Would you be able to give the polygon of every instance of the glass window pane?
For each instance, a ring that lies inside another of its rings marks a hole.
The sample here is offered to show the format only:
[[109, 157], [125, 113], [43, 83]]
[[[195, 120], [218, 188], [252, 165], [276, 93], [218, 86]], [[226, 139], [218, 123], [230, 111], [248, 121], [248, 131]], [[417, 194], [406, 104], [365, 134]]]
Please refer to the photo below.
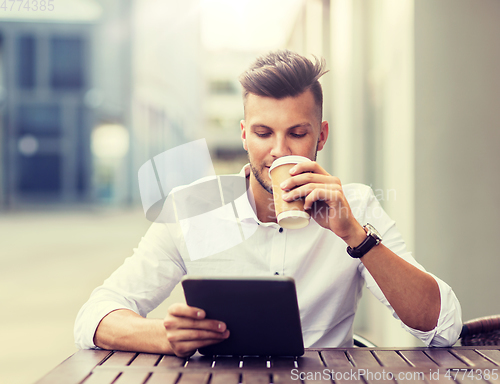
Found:
[[83, 39], [78, 37], [69, 38], [58, 37], [51, 39], [51, 86], [55, 89], [80, 89], [84, 87], [84, 70]]
[[34, 36], [19, 36], [17, 39], [17, 82], [19, 87], [23, 89], [30, 89], [35, 87], [35, 44], [36, 42]]
[[77, 169], [76, 168], [77, 176], [76, 187], [78, 192], [83, 196], [87, 189], [88, 188], [89, 176], [88, 162], [90, 157], [90, 137], [89, 131], [85, 128], [86, 108], [80, 107], [78, 113], [78, 119], [77, 124], [78, 128], [77, 133]]
[[5, 88], [4, 71], [4, 64], [3, 41], [3, 37], [1, 33], [0, 35], [0, 103], [2, 102], [5, 96], [4, 92], [5, 92], [4, 86]]
[[19, 164], [20, 168], [18, 190], [21, 192], [47, 192], [56, 193], [61, 191], [61, 157], [57, 155], [39, 155], [37, 156], [28, 157], [20, 156], [19, 159]]
[[61, 134], [61, 115], [60, 107], [55, 105], [22, 105], [18, 107], [18, 112], [17, 131], [19, 136], [22, 136], [26, 134], [33, 134], [38, 137], [59, 137]]

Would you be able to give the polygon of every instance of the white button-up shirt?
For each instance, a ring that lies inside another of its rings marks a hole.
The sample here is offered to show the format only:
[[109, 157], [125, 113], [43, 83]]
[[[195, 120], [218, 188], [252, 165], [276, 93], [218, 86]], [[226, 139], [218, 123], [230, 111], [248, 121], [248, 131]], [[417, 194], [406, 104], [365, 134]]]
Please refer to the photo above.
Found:
[[[271, 276], [277, 274], [295, 278], [305, 347], [352, 347], [353, 321], [364, 284], [398, 318], [375, 281], [359, 259], [353, 259], [347, 254], [345, 242], [329, 230], [322, 228], [312, 218], [309, 225], [302, 229], [282, 229], [278, 224], [259, 222], [247, 193], [229, 201], [224, 201], [225, 195], [221, 187], [220, 200], [214, 205], [213, 194], [207, 193], [207, 201], [201, 201], [200, 197], [176, 199], [174, 189], [175, 220], [169, 220], [165, 223], [153, 223], [134, 252], [102, 285], [94, 290], [90, 298], [78, 314], [75, 326], [75, 341], [78, 348], [95, 348], [93, 341], [94, 334], [101, 319], [114, 310], [126, 308], [136, 312], [144, 317], [164, 300], [184, 275], [225, 276]], [[342, 187], [355, 218], [363, 225], [369, 222], [381, 233], [384, 245], [406, 261], [423, 270], [408, 251], [399, 231], [383, 209], [369, 187], [359, 184], [347, 184]], [[438, 283], [441, 297], [441, 310], [436, 328], [425, 333], [402, 324], [404, 328], [429, 346], [449, 346], [455, 343], [461, 330], [461, 308], [456, 296], [447, 284], [432, 275]], [[242, 181], [248, 176], [249, 169], [246, 165], [240, 174]], [[182, 211], [183, 204], [197, 214], [185, 215]], [[203, 188], [206, 179], [193, 184]], [[199, 209], [206, 204], [210, 209]]]

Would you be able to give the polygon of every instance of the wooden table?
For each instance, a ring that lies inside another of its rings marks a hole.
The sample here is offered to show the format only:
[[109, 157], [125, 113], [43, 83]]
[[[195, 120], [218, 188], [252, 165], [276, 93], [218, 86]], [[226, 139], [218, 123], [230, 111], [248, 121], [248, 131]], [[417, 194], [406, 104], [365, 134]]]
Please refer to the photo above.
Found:
[[303, 357], [297, 358], [219, 357], [209, 358], [197, 354], [188, 359], [152, 354], [108, 351], [100, 350], [80, 350], [35, 384], [124, 384], [128, 383], [139, 384], [226, 384], [333, 383], [500, 383], [500, 346], [487, 347], [423, 348], [387, 348], [307, 349]]

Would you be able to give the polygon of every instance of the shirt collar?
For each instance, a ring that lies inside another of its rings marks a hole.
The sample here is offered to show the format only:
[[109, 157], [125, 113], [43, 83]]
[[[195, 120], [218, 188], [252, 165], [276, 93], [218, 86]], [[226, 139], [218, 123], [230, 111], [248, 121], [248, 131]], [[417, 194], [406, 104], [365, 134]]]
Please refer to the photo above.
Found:
[[250, 173], [250, 163], [245, 164], [239, 173], [239, 176], [245, 177], [245, 178], [249, 177]]
[[[242, 220], [248, 219], [252, 219], [257, 222], [259, 222], [254, 210], [253, 206], [255, 206], [253, 199], [253, 195], [251, 191], [250, 186], [247, 190], [247, 193], [243, 194], [242, 196], [235, 200], [235, 204], [237, 209], [239, 219]], [[248, 178], [250, 174], [250, 163], [244, 165], [238, 175], [244, 178]]]

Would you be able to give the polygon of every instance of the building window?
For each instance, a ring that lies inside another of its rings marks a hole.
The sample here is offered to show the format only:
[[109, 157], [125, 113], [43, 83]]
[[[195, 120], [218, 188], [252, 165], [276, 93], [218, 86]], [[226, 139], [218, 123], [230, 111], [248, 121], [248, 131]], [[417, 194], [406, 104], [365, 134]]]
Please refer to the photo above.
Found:
[[36, 41], [34, 36], [19, 36], [17, 39], [17, 79], [18, 87], [22, 89], [31, 89], [35, 87], [35, 82], [36, 62], [35, 58], [36, 52]]
[[19, 173], [18, 190], [21, 192], [45, 192], [56, 193], [61, 191], [61, 166], [62, 164], [60, 155], [36, 155], [31, 157], [27, 157], [21, 156], [19, 159]]
[[84, 46], [83, 39], [78, 37], [70, 38], [57, 37], [51, 39], [51, 46], [50, 55], [51, 63], [50, 76], [52, 88], [58, 90], [77, 90], [84, 87]]
[[17, 128], [19, 136], [30, 134], [37, 137], [54, 138], [58, 138], [61, 134], [61, 112], [59, 106], [51, 105], [20, 105], [18, 111], [18, 123]]
[[2, 102], [5, 96], [4, 91], [5, 93], [4, 74], [4, 65], [3, 44], [3, 37], [0, 33], [0, 103]]

